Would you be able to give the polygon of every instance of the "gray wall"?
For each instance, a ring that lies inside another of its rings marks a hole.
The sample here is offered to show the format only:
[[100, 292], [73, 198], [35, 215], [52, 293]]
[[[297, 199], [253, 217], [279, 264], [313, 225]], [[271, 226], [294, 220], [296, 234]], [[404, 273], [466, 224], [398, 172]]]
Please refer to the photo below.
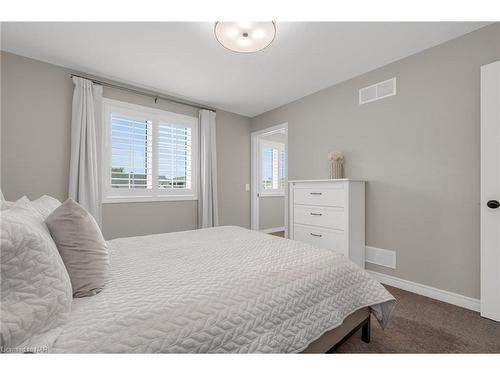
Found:
[[[13, 200], [25, 194], [32, 199], [44, 194], [50, 194], [62, 201], [67, 198], [69, 165], [72, 86], [68, 69], [8, 53], [2, 51], [1, 56], [2, 123], [1, 128], [1, 187], [7, 199]], [[220, 220], [222, 224], [234, 224], [249, 227], [250, 221], [249, 193], [245, 191], [245, 184], [250, 182], [250, 158], [249, 143], [250, 119], [222, 111], [217, 111], [217, 131]], [[197, 226], [197, 201], [178, 201], [177, 202], [117, 203], [103, 205], [103, 234], [108, 238], [193, 229]], [[159, 108], [188, 115], [197, 116], [197, 110], [187, 106], [161, 101], [156, 105], [150, 98], [113, 89], [105, 88], [103, 93], [106, 97]]]
[[284, 196], [270, 196], [268, 197], [259, 197], [259, 229], [262, 230], [280, 227], [284, 227]]
[[[289, 124], [289, 179], [316, 179], [328, 177], [327, 153], [332, 150], [342, 150], [346, 155], [346, 176], [366, 179], [366, 245], [397, 251], [397, 270], [369, 265], [370, 269], [475, 298], [479, 297], [479, 280], [480, 245], [479, 241], [480, 93], [480, 66], [500, 59], [500, 25], [495, 24], [306, 97], [252, 119], [252, 131], [285, 122]], [[396, 76], [398, 96], [359, 106], [357, 102], [359, 88]]]
[[250, 119], [239, 115], [222, 111], [217, 111], [217, 154], [219, 217], [220, 225], [226, 225], [231, 224], [250, 228], [250, 192], [245, 192], [245, 184], [250, 184]]

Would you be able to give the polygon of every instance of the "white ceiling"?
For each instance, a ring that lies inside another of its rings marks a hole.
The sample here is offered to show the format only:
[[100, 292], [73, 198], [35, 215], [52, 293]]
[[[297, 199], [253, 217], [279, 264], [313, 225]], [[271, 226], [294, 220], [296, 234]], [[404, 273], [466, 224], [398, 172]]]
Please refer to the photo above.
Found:
[[233, 53], [220, 46], [214, 37], [213, 23], [176, 22], [156, 23], [2, 23], [2, 50], [111, 79], [188, 99], [229, 111], [252, 117], [340, 82], [472, 31], [487, 23], [314, 23], [309, 22], [277, 23], [277, 35], [272, 45], [263, 51], [252, 54]]

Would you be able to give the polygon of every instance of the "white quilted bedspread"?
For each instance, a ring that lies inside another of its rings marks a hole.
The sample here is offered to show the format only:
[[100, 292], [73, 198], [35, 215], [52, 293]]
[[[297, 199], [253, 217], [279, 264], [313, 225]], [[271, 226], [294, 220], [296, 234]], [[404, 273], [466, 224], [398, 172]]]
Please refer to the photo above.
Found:
[[237, 227], [228, 226], [201, 230], [110, 240], [110, 281], [99, 295], [73, 300], [71, 318], [49, 350], [55, 352], [162, 352], [177, 353], [236, 352], [269, 353], [300, 352], [325, 332], [341, 324], [345, 317], [361, 307], [370, 306], [381, 323], [385, 325], [395, 300], [377, 281], [342, 255], [299, 242], [283, 239]]

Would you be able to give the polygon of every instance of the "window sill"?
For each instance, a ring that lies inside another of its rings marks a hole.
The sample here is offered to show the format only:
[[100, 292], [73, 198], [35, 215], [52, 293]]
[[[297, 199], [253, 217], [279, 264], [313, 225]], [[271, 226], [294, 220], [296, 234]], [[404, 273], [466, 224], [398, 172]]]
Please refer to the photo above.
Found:
[[145, 197], [139, 196], [126, 196], [106, 197], [102, 199], [102, 204], [125, 203], [155, 202], [172, 201], [193, 201], [198, 200], [197, 196], [193, 196], [189, 195], [190, 196], [177, 195], [179, 196], [169, 196], [151, 197], [143, 196]]

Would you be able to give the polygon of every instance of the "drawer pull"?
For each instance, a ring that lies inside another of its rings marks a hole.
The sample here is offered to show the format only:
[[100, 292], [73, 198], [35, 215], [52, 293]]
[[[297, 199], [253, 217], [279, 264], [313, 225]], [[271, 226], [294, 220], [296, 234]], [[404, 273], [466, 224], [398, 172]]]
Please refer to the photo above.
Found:
[[311, 212], [310, 215], [315, 216], [322, 216], [322, 213], [317, 213]]
[[322, 237], [322, 235], [320, 234], [316, 234], [311, 232], [310, 235], [316, 237]]
[[322, 192], [310, 192], [310, 195], [322, 195]]

